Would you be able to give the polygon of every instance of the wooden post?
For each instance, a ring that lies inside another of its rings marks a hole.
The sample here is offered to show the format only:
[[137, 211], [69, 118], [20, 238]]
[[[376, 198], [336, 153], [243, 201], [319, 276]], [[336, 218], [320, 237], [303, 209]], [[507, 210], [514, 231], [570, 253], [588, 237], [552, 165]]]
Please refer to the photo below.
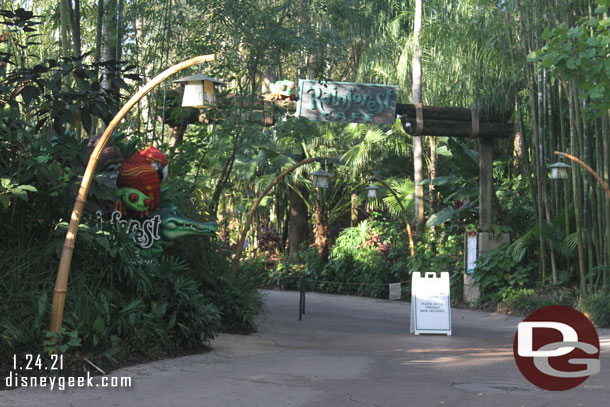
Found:
[[480, 192], [479, 201], [479, 232], [492, 232], [492, 205], [493, 183], [493, 139], [489, 138], [479, 138], [479, 178], [480, 176], [479, 183]]

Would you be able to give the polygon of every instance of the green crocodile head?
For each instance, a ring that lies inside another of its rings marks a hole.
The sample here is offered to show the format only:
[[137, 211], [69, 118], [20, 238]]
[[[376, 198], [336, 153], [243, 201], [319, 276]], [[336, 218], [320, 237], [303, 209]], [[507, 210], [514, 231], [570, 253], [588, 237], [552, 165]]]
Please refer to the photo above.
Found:
[[122, 200], [127, 207], [137, 212], [142, 212], [147, 211], [150, 207], [152, 203], [152, 198], [146, 195], [137, 189], [125, 187], [116, 190], [115, 195], [117, 198]]
[[178, 212], [175, 206], [161, 210], [160, 214], [161, 220], [160, 231], [160, 235], [163, 241], [169, 242], [185, 236], [194, 235], [212, 235], [217, 229], [215, 222], [198, 222], [186, 217]]

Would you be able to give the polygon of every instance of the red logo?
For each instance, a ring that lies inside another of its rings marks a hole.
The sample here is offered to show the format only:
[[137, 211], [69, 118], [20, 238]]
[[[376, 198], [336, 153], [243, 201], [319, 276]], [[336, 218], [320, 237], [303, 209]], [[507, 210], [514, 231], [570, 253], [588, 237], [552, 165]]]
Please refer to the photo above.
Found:
[[531, 313], [518, 325], [518, 329], [514, 339], [513, 350], [516, 363], [523, 376], [533, 384], [545, 390], [560, 391], [571, 389], [581, 384], [590, 376], [600, 372], [599, 356], [600, 352], [599, 338], [594, 326], [583, 314], [567, 306], [554, 305], [541, 308]]

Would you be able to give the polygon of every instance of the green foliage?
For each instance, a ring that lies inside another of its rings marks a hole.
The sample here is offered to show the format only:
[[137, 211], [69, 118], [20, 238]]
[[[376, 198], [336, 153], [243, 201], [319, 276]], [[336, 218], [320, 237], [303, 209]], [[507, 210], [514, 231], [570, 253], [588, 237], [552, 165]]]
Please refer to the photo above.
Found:
[[610, 293], [595, 293], [597, 294], [592, 294], [584, 298], [581, 304], [582, 311], [589, 317], [596, 326], [606, 328], [610, 327]]
[[585, 19], [581, 24], [570, 27], [564, 22], [552, 29], [546, 28], [541, 37], [548, 41], [546, 45], [528, 56], [528, 62], [539, 62], [544, 68], [548, 68], [556, 75], [573, 82], [583, 91], [579, 94], [583, 99], [590, 98], [592, 106], [601, 112], [607, 111], [610, 106], [610, 99], [608, 95], [610, 88], [610, 64], [607, 57], [610, 52], [610, 34], [608, 30], [610, 26], [610, 19], [607, 15], [608, 10], [607, 6], [599, 6], [595, 11], [595, 16]]
[[497, 299], [501, 288], [508, 287], [523, 287], [528, 281], [533, 269], [533, 265], [522, 266], [518, 266], [507, 253], [508, 245], [505, 243], [496, 249], [482, 254], [477, 259], [474, 274], [474, 281], [479, 284], [483, 293]]
[[307, 283], [309, 287], [323, 292], [344, 293], [376, 297], [388, 297], [388, 283], [408, 280], [407, 264], [403, 259], [408, 258], [408, 248], [405, 235], [398, 224], [378, 214], [373, 219], [362, 221], [358, 226], [343, 229], [339, 234], [330, 252], [327, 264], [319, 258], [315, 247], [301, 251], [296, 265], [281, 265], [268, 276], [268, 282], [273, 285], [279, 281], [285, 288], [297, 288], [298, 276], [303, 275], [307, 276]]
[[58, 350], [61, 353], [67, 353], [70, 349], [81, 346], [81, 338], [79, 338], [78, 331], [68, 331], [65, 327], [61, 326], [58, 330], [58, 332], [47, 331], [45, 337], [44, 343], [45, 347], [45, 353], [50, 356]]
[[257, 289], [262, 285], [261, 276], [262, 263], [246, 261], [241, 264], [236, 273], [231, 272], [227, 258], [230, 253], [224, 248], [219, 247], [217, 243], [206, 241], [207, 237], [187, 239], [170, 249], [173, 254], [184, 258], [191, 270], [191, 276], [201, 285], [201, 290], [218, 311], [221, 323], [221, 329], [226, 332], [250, 333], [256, 331], [256, 323], [255, 319], [262, 311], [263, 304], [261, 294]]
[[540, 308], [550, 305], [563, 305], [573, 307], [576, 300], [576, 296], [574, 292], [568, 289], [555, 287], [551, 288], [541, 288], [537, 289], [518, 287], [505, 287], [499, 291], [500, 302], [499, 307], [503, 311], [511, 313], [517, 313], [521, 315], [526, 315]]

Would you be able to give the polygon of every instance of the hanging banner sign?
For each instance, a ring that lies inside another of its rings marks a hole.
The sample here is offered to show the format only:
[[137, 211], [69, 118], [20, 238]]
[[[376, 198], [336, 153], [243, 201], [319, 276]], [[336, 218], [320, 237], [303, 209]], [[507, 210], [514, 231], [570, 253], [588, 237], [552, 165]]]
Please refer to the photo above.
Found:
[[427, 272], [424, 277], [418, 272], [414, 272], [412, 276], [412, 287], [410, 332], [416, 335], [422, 334], [442, 334], [451, 335], [450, 283], [448, 272], [442, 272], [439, 278], [435, 272]]
[[396, 119], [396, 106], [398, 94], [398, 87], [390, 85], [362, 84], [343, 82], [322, 82], [299, 79], [299, 99], [295, 116], [317, 121], [332, 122], [379, 124], [393, 124]]

